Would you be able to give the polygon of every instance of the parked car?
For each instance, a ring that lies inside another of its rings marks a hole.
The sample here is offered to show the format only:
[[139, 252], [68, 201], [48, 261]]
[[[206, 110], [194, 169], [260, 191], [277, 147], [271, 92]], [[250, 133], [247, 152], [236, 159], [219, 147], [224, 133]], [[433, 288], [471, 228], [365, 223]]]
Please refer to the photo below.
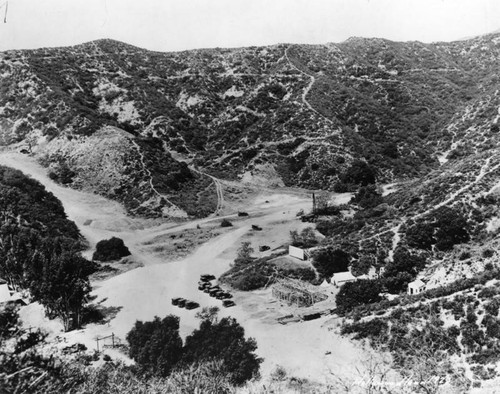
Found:
[[263, 228], [257, 225], [252, 225], [251, 228], [252, 226], [252, 230], [257, 231], [261, 231], [262, 229]]
[[223, 290], [219, 288], [212, 288], [210, 289], [209, 290], [209, 295], [213, 297], [218, 296], [216, 295], [220, 293], [223, 292]]
[[204, 274], [200, 276], [200, 280], [205, 282], [210, 281], [215, 279], [217, 278], [213, 275], [209, 274]]
[[238, 212], [238, 216], [240, 217], [244, 217], [249, 216], [247, 212], [239, 211]]
[[178, 302], [184, 299], [180, 297], [176, 297], [178, 298], [172, 298], [172, 302], [171, 300], [172, 305], [174, 305], [176, 306], [180, 303]]
[[223, 306], [226, 307], [231, 307], [236, 305], [234, 301], [230, 300], [224, 300], [223, 302]]
[[224, 291], [221, 292], [216, 295], [217, 300], [218, 299], [223, 300], [225, 299], [232, 298], [232, 296], [231, 294]]
[[187, 301], [185, 305], [185, 308], [189, 310], [198, 308], [200, 306], [197, 302], [191, 301]]

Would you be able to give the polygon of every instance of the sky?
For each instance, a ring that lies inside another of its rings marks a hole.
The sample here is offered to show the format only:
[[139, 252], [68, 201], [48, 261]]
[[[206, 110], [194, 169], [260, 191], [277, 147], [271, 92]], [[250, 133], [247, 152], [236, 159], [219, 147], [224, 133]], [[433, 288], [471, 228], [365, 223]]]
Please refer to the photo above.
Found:
[[[3, 23], [4, 7], [0, 9], [0, 50], [62, 46], [73, 45], [101, 38], [111, 38], [152, 50], [167, 51], [176, 51], [195, 48], [256, 46], [282, 43], [299, 43], [320, 44], [330, 42], [340, 42], [350, 37], [378, 37], [398, 41], [416, 40], [426, 42], [456, 40], [500, 30], [500, 0], [134, 0], [8, 0], [7, 22]], [[7, 0], [0, 0], [0, 6]]]

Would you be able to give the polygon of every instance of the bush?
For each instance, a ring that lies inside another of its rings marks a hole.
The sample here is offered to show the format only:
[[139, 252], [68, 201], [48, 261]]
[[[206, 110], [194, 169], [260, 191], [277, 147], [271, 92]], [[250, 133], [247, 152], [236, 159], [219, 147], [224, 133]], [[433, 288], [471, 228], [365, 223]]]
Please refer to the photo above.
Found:
[[342, 335], [348, 334], [355, 333], [354, 339], [360, 340], [358, 339], [371, 338], [369, 339], [377, 338], [381, 336], [386, 333], [388, 326], [386, 322], [380, 319], [376, 318], [365, 322], [358, 322], [350, 324], [343, 325], [341, 331]]
[[234, 225], [228, 220], [226, 219], [223, 219], [221, 223], [221, 227], [230, 227]]
[[96, 246], [96, 250], [93, 255], [93, 260], [100, 261], [106, 261], [117, 260], [121, 258], [126, 256], [131, 255], [130, 251], [125, 245], [122, 239], [114, 237], [108, 240], [102, 240], [98, 242]]

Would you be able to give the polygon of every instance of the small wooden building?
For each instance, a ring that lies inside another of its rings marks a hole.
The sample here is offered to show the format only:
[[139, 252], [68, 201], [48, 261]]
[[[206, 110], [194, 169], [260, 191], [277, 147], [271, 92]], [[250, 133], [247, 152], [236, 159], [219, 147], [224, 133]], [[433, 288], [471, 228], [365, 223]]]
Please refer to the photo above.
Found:
[[418, 294], [424, 291], [425, 291], [426, 285], [427, 284], [420, 279], [416, 279], [415, 281], [409, 283], [408, 286], [408, 293], [409, 295], [413, 295]]

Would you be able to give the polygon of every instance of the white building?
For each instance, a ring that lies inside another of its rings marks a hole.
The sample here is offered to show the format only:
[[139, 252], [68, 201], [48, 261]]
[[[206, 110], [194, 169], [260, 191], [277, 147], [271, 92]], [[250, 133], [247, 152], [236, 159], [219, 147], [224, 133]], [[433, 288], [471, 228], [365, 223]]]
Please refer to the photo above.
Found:
[[345, 284], [343, 283], [356, 281], [358, 278], [353, 275], [350, 271], [345, 271], [347, 272], [342, 272], [334, 273], [331, 279], [331, 284], [337, 286], [335, 287], [339, 287]]
[[289, 255], [292, 257], [299, 258], [297, 259], [304, 260], [308, 260], [310, 256], [309, 252], [307, 250], [297, 247], [290, 245], [289, 248]]
[[409, 283], [408, 286], [408, 293], [409, 295], [413, 295], [418, 294], [424, 291], [425, 291], [426, 284], [421, 279], [417, 279], [414, 281]]
[[4, 284], [0, 284], [0, 303], [7, 302], [11, 300], [12, 298], [10, 290], [7, 283], [2, 283]]

